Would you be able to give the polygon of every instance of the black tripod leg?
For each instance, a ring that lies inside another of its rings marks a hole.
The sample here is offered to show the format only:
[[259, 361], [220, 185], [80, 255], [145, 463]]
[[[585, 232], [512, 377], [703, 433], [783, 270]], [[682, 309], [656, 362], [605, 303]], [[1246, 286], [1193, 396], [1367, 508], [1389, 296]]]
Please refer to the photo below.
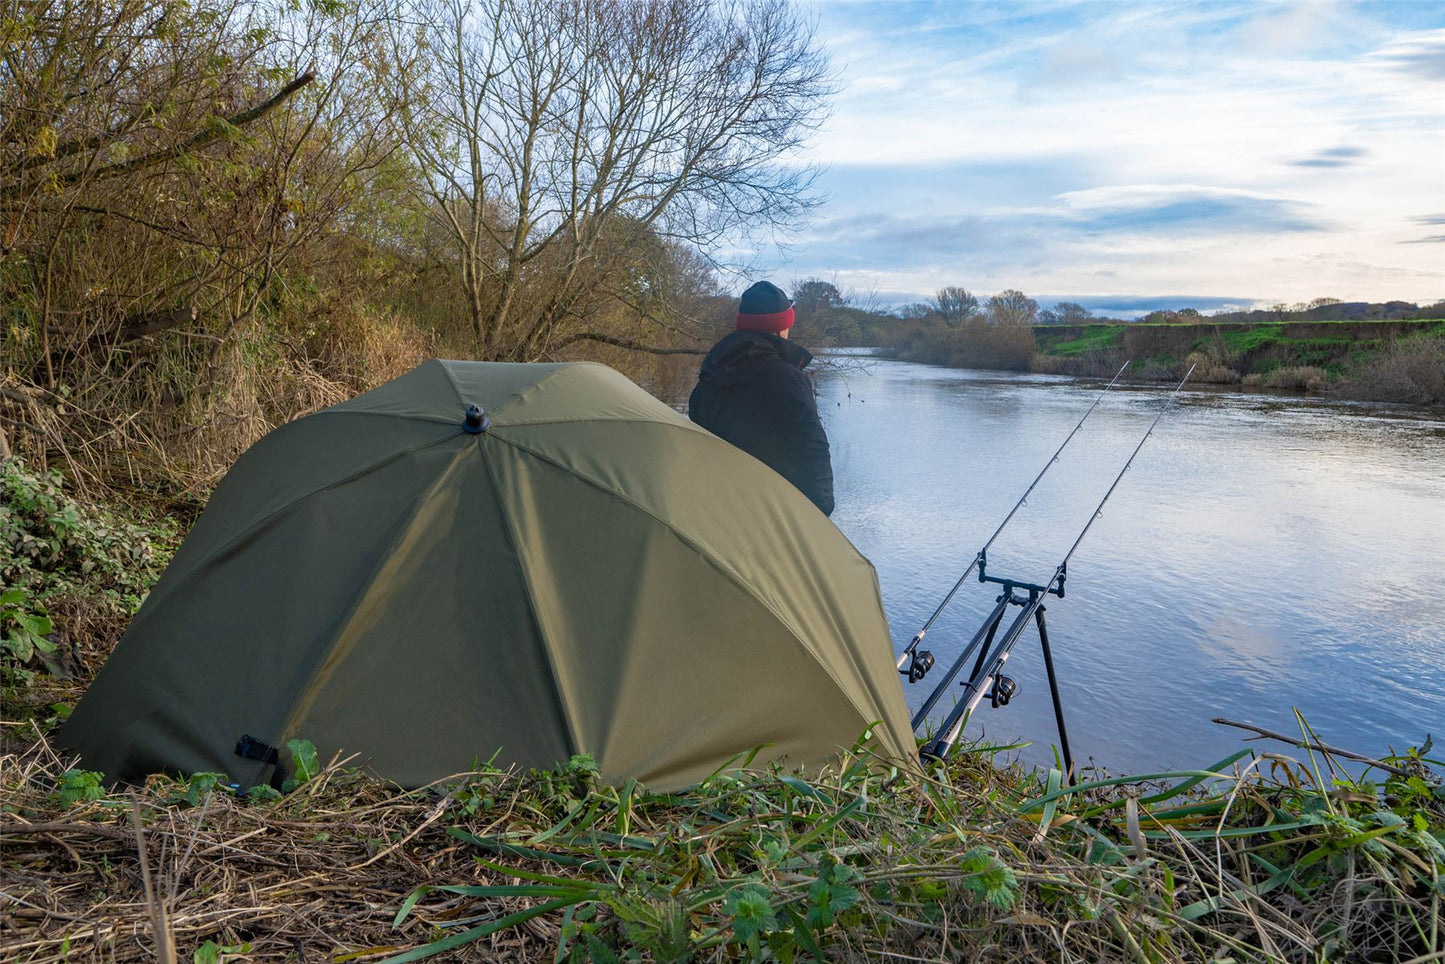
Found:
[[1058, 687], [1044, 615], [1045, 609], [1041, 605], [1035, 613], [1035, 619], [1039, 634], [1057, 723], [1066, 770], [1066, 779], [1071, 786], [1075, 783], [1075, 771], [1067, 735], [1060, 695]]
[[1006, 602], [997, 611], [997, 618], [994, 618], [989, 626], [986, 637], [980, 650], [971, 674], [969, 681], [980, 684], [979, 675], [990, 655], [990, 651], [998, 628], [1001, 622], [1003, 611], [1008, 607]]

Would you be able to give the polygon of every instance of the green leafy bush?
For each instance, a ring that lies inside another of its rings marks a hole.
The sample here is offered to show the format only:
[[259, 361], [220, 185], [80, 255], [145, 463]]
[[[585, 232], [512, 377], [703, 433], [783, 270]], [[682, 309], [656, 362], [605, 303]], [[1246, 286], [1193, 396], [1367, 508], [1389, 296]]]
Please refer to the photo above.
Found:
[[36, 652], [47, 655], [54, 652], [54, 644], [46, 638], [53, 630], [53, 625], [42, 607], [31, 599], [29, 591], [23, 588], [0, 591], [0, 650], [20, 664], [28, 662]]
[[0, 654], [9, 673], [39, 657], [49, 657], [56, 649], [51, 636], [58, 628], [72, 637], [77, 630], [90, 629], [90, 635], [114, 636], [137, 609], [172, 553], [177, 534], [174, 524], [166, 520], [149, 526], [126, 520], [118, 511], [92, 507], [67, 494], [59, 472], [32, 473], [17, 459], [0, 460], [0, 587]]

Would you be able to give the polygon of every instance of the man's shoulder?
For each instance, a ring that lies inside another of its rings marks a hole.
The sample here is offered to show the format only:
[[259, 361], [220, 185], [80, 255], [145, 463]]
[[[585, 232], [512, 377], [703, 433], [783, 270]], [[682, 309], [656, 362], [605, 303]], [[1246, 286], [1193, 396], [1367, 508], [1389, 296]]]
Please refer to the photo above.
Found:
[[741, 381], [750, 382], [760, 376], [807, 382], [801, 369], [812, 357], [807, 351], [776, 336], [756, 332], [738, 331], [729, 334], [719, 341], [706, 355], [701, 366], [700, 380], [722, 384], [735, 384]]

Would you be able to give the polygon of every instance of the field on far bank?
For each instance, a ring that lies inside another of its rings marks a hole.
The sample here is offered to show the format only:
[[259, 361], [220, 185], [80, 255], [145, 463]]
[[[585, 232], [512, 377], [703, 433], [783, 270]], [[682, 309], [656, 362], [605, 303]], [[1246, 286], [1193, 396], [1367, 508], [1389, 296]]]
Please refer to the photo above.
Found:
[[1195, 365], [1194, 382], [1336, 392], [1343, 396], [1368, 400], [1435, 404], [1445, 400], [1445, 320], [1336, 321], [1173, 324], [1146, 323], [1033, 327], [1036, 346], [1034, 370], [1096, 375], [1132, 358], [1134, 373], [1143, 377], [1178, 377], [1182, 368]]
[[1095, 377], [1111, 375], [1128, 360], [1130, 378], [1167, 381], [1179, 379], [1193, 366], [1193, 383], [1228, 384], [1327, 393], [1350, 399], [1425, 405], [1445, 405], [1445, 320], [1317, 321], [1162, 323], [1116, 322], [1075, 325], [989, 325], [980, 318], [956, 326], [919, 328], [883, 347], [900, 360], [953, 367], [1038, 372]]

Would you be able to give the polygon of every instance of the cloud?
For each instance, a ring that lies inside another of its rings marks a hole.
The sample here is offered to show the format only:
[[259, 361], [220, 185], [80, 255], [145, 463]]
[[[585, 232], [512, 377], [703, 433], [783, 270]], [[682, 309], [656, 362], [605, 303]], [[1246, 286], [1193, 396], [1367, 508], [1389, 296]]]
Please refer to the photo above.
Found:
[[967, 213], [939, 213], [937, 206], [887, 204], [888, 211], [860, 212], [822, 220], [806, 238], [799, 238], [808, 263], [832, 265], [834, 270], [866, 266], [877, 269], [952, 265], [965, 260], [977, 271], [988, 273], [1008, 267], [1023, 269], [1057, 256], [1059, 245], [1087, 245], [1103, 235], [1116, 245], [1134, 239], [1151, 247], [1167, 239], [1307, 233], [1328, 230], [1332, 225], [1313, 214], [1308, 203], [1263, 193], [1197, 185], [1144, 185], [1102, 187], [1061, 193], [1032, 205], [975, 209]]
[[1076, 227], [1088, 234], [1121, 232], [1174, 234], [1279, 233], [1325, 231], [1333, 226], [1308, 212], [1312, 205], [1300, 201], [1244, 190], [1195, 185], [1132, 185], [1107, 187], [1066, 193], [1059, 197], [1068, 207]]
[[[838, 272], [871, 272], [889, 276], [879, 287], [903, 288], [902, 274], [937, 276], [961, 273], [974, 280], [999, 278], [1015, 286], [1070, 270], [1077, 272], [1075, 285], [1085, 277], [1118, 278], [1121, 265], [1128, 265], [1128, 276], [1137, 278], [1136, 257], [1156, 257], [1167, 249], [1180, 259], [1186, 249], [1197, 252], [1220, 247], [1222, 238], [1257, 237], [1323, 231], [1328, 225], [1301, 202], [1260, 193], [1201, 186], [1132, 185], [1066, 192], [1036, 205], [979, 209], [966, 213], [943, 213], [936, 205], [888, 206], [888, 211], [858, 212], [826, 219], [798, 242], [798, 270], [826, 275]], [[1098, 243], [1102, 237], [1112, 255], [1099, 255]]]
[[1020, 82], [1020, 91], [1026, 91], [1031, 88], [1076, 88], [1082, 84], [1118, 82], [1122, 75], [1122, 62], [1118, 51], [1077, 39], [1069, 39], [1055, 45], [1044, 54], [1037, 70]]
[[967, 258], [974, 264], [1000, 263], [997, 254], [1000, 248], [1018, 244], [1019, 225], [976, 216], [943, 217], [928, 215], [879, 215], [866, 214], [829, 220], [820, 225], [809, 240], [807, 250], [810, 261], [824, 260], [842, 266], [866, 265], [871, 268], [891, 268], [949, 264]]
[[[1039, 292], [1201, 293], [1250, 292], [1262, 302], [1307, 300], [1321, 294], [1364, 300], [1430, 299], [1445, 280], [1438, 261], [1445, 230], [1438, 152], [1445, 116], [1445, 5], [1425, 3], [1116, 0], [1112, 2], [870, 2], [818, 0], [820, 28], [847, 83], [811, 158], [828, 167], [819, 185], [830, 198], [817, 223], [780, 254], [796, 273], [833, 277], [886, 295], [923, 293], [951, 283]], [[1139, 310], [1183, 305], [1169, 295]]]
[[1339, 4], [1315, 3], [1295, 3], [1264, 6], [1259, 13], [1243, 23], [1233, 33], [1238, 45], [1252, 53], [1266, 55], [1290, 55], [1310, 52], [1333, 44], [1342, 33], [1347, 33], [1353, 17], [1348, 8]]
[[1332, 147], [1316, 151], [1314, 155], [1308, 158], [1290, 162], [1292, 166], [1312, 168], [1341, 168], [1353, 166], [1354, 162], [1370, 153], [1365, 148], [1349, 146]]
[[[1445, 215], [1414, 216], [1410, 221], [1429, 227], [1445, 226]], [[1404, 244], [1431, 243], [1440, 243], [1445, 242], [1445, 234], [1436, 234], [1423, 237], [1403, 240], [1398, 243]]]
[[1368, 59], [1388, 69], [1431, 81], [1445, 81], [1445, 29], [1422, 33], [1389, 43], [1374, 52]]

